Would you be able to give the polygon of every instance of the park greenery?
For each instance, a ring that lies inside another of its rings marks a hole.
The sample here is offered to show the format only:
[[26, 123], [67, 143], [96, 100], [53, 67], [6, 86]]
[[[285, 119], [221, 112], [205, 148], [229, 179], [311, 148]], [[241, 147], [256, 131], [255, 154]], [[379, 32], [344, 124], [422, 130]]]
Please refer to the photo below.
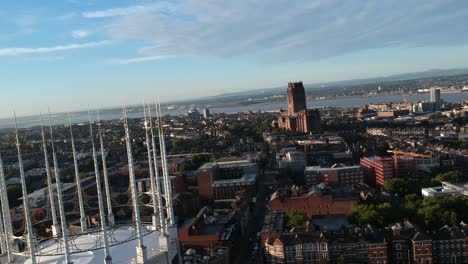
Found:
[[402, 178], [393, 179], [385, 183], [383, 189], [387, 192], [391, 194], [390, 198], [378, 197], [372, 197], [366, 200], [360, 201], [351, 211], [348, 216], [348, 220], [352, 223], [359, 224], [370, 224], [379, 227], [385, 227], [396, 222], [401, 222], [406, 219], [411, 220], [419, 226], [430, 231], [434, 231], [447, 224], [454, 225], [468, 220], [468, 198], [464, 196], [452, 196], [436, 198], [432, 197], [423, 198], [421, 194], [421, 188], [432, 186], [438, 186], [442, 181], [446, 181], [454, 183], [468, 182], [468, 177], [459, 172], [454, 171], [437, 175], [434, 179], [430, 180], [400, 179]]
[[184, 160], [184, 161], [180, 166], [179, 168], [182, 173], [183, 171], [183, 173], [188, 171], [197, 170], [199, 167], [208, 162], [213, 162], [217, 159], [216, 155], [212, 154], [195, 154], [189, 159]]
[[289, 229], [290, 228], [297, 226], [304, 226], [307, 222], [308, 219], [306, 215], [305, 214], [293, 211], [287, 211], [286, 214], [286, 220], [287, 218], [286, 225]]

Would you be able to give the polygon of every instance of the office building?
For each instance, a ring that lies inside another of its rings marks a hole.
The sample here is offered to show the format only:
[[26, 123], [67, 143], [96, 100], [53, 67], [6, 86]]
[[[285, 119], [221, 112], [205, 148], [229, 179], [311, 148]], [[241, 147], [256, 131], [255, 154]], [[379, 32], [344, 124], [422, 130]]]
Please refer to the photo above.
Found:
[[206, 109], [203, 109], [203, 117], [206, 119], [210, 117], [210, 110], [208, 108], [204, 108]]
[[201, 198], [212, 200], [227, 199], [235, 199], [240, 192], [246, 189], [255, 189], [256, 184], [259, 171], [256, 163], [249, 160], [237, 160], [235, 161], [213, 162], [207, 163], [200, 167], [197, 173], [198, 191]]
[[440, 88], [436, 88], [434, 87], [430, 89], [430, 102], [434, 103], [434, 107], [435, 111], [440, 111], [441, 109], [441, 92]]
[[314, 186], [321, 183], [325, 182], [329, 184], [330, 186], [334, 185], [339, 186], [352, 186], [357, 185], [363, 183], [363, 176], [362, 171], [360, 166], [347, 166], [336, 164], [331, 167], [310, 166], [305, 168], [304, 178], [306, 186]]

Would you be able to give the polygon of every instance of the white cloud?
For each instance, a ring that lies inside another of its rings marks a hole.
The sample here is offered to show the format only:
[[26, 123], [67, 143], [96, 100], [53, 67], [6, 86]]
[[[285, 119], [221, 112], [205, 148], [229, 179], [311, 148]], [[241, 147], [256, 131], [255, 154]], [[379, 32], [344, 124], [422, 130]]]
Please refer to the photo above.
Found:
[[115, 39], [152, 41], [154, 46], [143, 49], [142, 53], [147, 56], [160, 55], [185, 55], [197, 57], [233, 57], [246, 56], [253, 57], [261, 61], [316, 60], [365, 50], [391, 46], [398, 47], [467, 44], [468, 38], [466, 31], [466, 18], [468, 14], [468, 2], [453, 0], [415, 0], [411, 1], [395, 0], [365, 0], [359, 1], [337, 0], [245, 0], [241, 1], [235, 0], [184, 0], [168, 14], [161, 12], [142, 12], [134, 13], [135, 9], [115, 9], [89, 14], [93, 17], [117, 16], [106, 28], [110, 37]]
[[77, 39], [89, 37], [92, 33], [91, 31], [83, 30], [73, 30], [71, 34], [72, 34], [72, 37]]
[[78, 49], [88, 48], [101, 46], [106, 45], [110, 43], [110, 41], [101, 41], [97, 42], [91, 42], [76, 44], [72, 44], [53, 46], [47, 47], [25, 48], [16, 47], [14, 48], [6, 48], [0, 49], [0, 56], [11, 56], [29, 54], [37, 54], [48, 53]]
[[92, 11], [88, 12], [82, 12], [82, 16], [86, 18], [101, 18], [121, 16], [125, 16], [134, 14], [138, 14], [152, 12], [160, 11], [169, 10], [173, 9], [173, 5], [167, 2], [157, 2], [159, 3], [144, 5], [137, 5], [125, 7], [107, 9], [105, 10]]
[[141, 63], [159, 60], [168, 58], [170, 56], [148, 56], [146, 57], [140, 57], [125, 59], [116, 59], [109, 62], [112, 64], [118, 64], [123, 65], [130, 64]]
[[63, 56], [52, 56], [50, 57], [30, 57], [24, 58], [24, 61], [39, 61], [43, 62], [48, 61], [61, 61], [65, 59], [65, 57]]

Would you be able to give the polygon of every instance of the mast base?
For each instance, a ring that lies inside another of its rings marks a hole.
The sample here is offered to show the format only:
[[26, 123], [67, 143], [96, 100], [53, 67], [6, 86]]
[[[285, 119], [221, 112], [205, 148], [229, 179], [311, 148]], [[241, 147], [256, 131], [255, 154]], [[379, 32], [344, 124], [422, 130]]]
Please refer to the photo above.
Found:
[[139, 264], [146, 264], [147, 262], [147, 248], [144, 246], [138, 246], [136, 249], [136, 254], [137, 252], [136, 259], [136, 263]]
[[108, 223], [109, 227], [113, 227], [115, 224], [115, 219], [113, 214], [112, 213], [108, 215]]
[[52, 225], [51, 228], [53, 237], [56, 238], [60, 235], [60, 226], [58, 225]]

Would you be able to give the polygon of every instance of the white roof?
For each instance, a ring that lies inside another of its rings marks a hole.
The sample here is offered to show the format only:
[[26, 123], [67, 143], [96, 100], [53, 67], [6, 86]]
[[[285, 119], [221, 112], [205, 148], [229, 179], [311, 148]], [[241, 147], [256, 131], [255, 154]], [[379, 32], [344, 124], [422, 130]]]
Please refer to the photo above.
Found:
[[[133, 258], [136, 258], [136, 254], [137, 240], [133, 240], [123, 244], [117, 245], [110, 248], [110, 253], [113, 263], [132, 263]], [[72, 254], [71, 258], [74, 263], [87, 264], [100, 264], [104, 263], [104, 250], [102, 249], [93, 251], [89, 251], [81, 253]], [[160, 253], [159, 244], [159, 232], [154, 232], [144, 237], [143, 242], [147, 249], [147, 254], [149, 258]], [[91, 234], [83, 235], [75, 239], [74, 242], [80, 249], [91, 249], [95, 244], [95, 236]], [[65, 259], [63, 255], [59, 256], [38, 256], [36, 259], [38, 263], [49, 264], [65, 264]], [[121, 227], [121, 228], [114, 230], [114, 236], [117, 240], [121, 240], [123, 241], [127, 239], [131, 236], [133, 231], [128, 227]], [[50, 240], [41, 244], [44, 252], [53, 252], [57, 247], [57, 242]], [[31, 259], [23, 260], [17, 259], [17, 263], [24, 263], [28, 264], [31, 263]]]

